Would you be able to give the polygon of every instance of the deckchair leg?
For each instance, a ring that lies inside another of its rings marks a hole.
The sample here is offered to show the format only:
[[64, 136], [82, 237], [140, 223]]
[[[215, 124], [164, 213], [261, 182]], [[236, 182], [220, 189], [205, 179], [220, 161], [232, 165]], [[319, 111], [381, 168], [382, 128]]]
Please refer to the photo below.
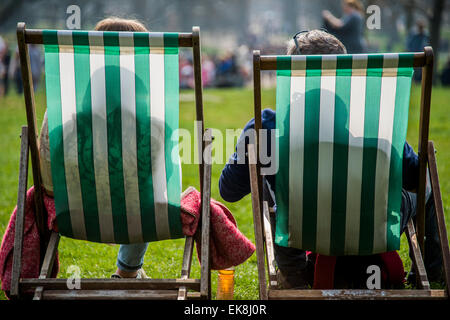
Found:
[[211, 151], [211, 146], [212, 140], [211, 129], [206, 129], [204, 137], [205, 142], [204, 159], [204, 165], [202, 197], [202, 212], [201, 217], [202, 221], [201, 252], [201, 289], [200, 289], [202, 298], [207, 299], [211, 299], [211, 278], [210, 255], [210, 203], [211, 181], [211, 164], [212, 160]]
[[258, 274], [259, 286], [259, 298], [262, 300], [268, 300], [267, 289], [265, 273], [264, 248], [264, 243], [262, 231], [263, 230], [262, 226], [260, 204], [259, 190], [257, 174], [256, 161], [256, 157], [254, 145], [249, 144], [248, 147], [249, 167], [250, 175], [251, 195], [252, 199], [253, 216], [254, 224], [255, 240], [257, 259]]
[[276, 288], [278, 284], [277, 281], [277, 276], [275, 266], [275, 261], [273, 241], [270, 220], [269, 206], [267, 201], [263, 201], [263, 209], [264, 229], [266, 249], [266, 256], [268, 268], [269, 284], [269, 288]]
[[445, 278], [447, 289], [447, 294], [450, 298], [450, 252], [448, 240], [447, 231], [445, 223], [445, 218], [441, 194], [438, 175], [437, 168], [434, 145], [432, 141], [429, 141], [428, 154], [428, 160], [431, 184], [434, 200], [438, 230], [442, 254]]
[[21, 133], [21, 149], [20, 154], [19, 177], [17, 208], [15, 226], [14, 248], [13, 255], [13, 261], [10, 294], [11, 298], [19, 298], [19, 281], [21, 270], [21, 266], [23, 242], [26, 198], [27, 187], [28, 167], [29, 148], [28, 137], [28, 127], [23, 125]]
[[420, 249], [418, 244], [416, 232], [414, 226], [412, 219], [409, 219], [407, 226], [407, 231], [406, 233], [409, 245], [413, 252], [413, 262], [415, 266], [417, 274], [416, 282], [419, 288], [422, 289], [429, 290], [430, 287]]
[[[191, 268], [192, 256], [193, 251], [194, 241], [193, 237], [186, 237], [183, 257], [183, 261], [181, 275], [181, 279], [188, 279], [190, 275]], [[187, 296], [187, 288], [185, 287], [180, 287], [178, 293], [178, 300], [186, 300]]]
[[[57, 250], [60, 238], [59, 234], [55, 232], [52, 232], [50, 238], [45, 255], [43, 263], [39, 277], [39, 279], [45, 279], [51, 275], [53, 267], [54, 267]], [[41, 300], [42, 298], [43, 287], [37, 287], [34, 295], [33, 300]]]

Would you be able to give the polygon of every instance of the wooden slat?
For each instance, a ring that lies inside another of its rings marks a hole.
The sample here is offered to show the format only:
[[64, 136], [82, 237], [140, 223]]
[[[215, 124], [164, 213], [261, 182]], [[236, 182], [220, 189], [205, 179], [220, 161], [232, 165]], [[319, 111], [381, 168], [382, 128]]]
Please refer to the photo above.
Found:
[[[177, 291], [173, 290], [155, 290], [151, 291], [131, 290], [67, 290], [63, 291], [59, 290], [46, 290], [43, 295], [43, 299], [48, 300], [159, 300], [175, 300], [177, 296]], [[188, 299], [200, 299], [200, 293], [196, 292], [188, 292]]]
[[265, 234], [266, 254], [267, 263], [268, 267], [269, 283], [270, 288], [277, 288], [277, 276], [275, 266], [275, 262], [274, 249], [271, 226], [270, 221], [268, 201], [263, 201], [263, 208], [264, 230]]
[[[260, 167], [259, 154], [260, 146], [259, 148], [260, 140], [260, 131], [262, 128], [261, 101], [261, 56], [259, 50], [253, 50], [253, 73], [254, 95], [254, 116], [255, 122], [254, 127], [256, 134], [256, 138], [254, 142], [255, 146], [256, 162], [256, 174], [258, 186], [258, 190], [260, 190], [259, 197], [259, 207], [262, 208], [263, 207], [262, 200], [263, 187], [262, 182], [262, 177], [260, 173]], [[261, 217], [262, 220], [262, 211], [260, 211]]]
[[[52, 232], [50, 238], [47, 248], [39, 277], [39, 279], [46, 279], [50, 275], [51, 275], [55, 260], [58, 246], [60, 238], [59, 234], [55, 232]], [[43, 287], [37, 287], [34, 295], [33, 300], [41, 300], [42, 297]]]
[[19, 296], [19, 281], [21, 270], [21, 268], [24, 227], [26, 196], [27, 188], [28, 166], [29, 147], [28, 140], [28, 127], [23, 125], [21, 133], [21, 145], [19, 169], [19, 176], [18, 193], [14, 240], [13, 262], [10, 292], [11, 297], [16, 298]]
[[286, 300], [422, 300], [433, 299], [444, 300], [449, 298], [444, 290], [269, 290], [269, 299]]
[[[202, 75], [201, 58], [200, 27], [194, 26], [192, 29], [192, 41], [193, 55], [194, 81], [195, 98], [196, 114], [196, 124], [200, 126], [198, 134], [198, 142], [197, 140], [198, 148], [199, 173], [200, 179], [200, 192], [202, 195], [204, 172], [203, 157], [205, 146], [205, 141], [203, 140], [204, 130], [203, 99]], [[196, 126], [193, 130], [197, 130]]]
[[[200, 279], [129, 279], [123, 278], [121, 279], [80, 279], [80, 285], [82, 290], [97, 290], [101, 289], [110, 290], [130, 289], [137, 290], [155, 290], [159, 289], [162, 290], [177, 289], [182, 286], [198, 291], [200, 290]], [[33, 289], [40, 286], [44, 287], [45, 290], [50, 289], [59, 290], [63, 290], [67, 289], [67, 279], [20, 279], [20, 286], [21, 290]]]
[[[186, 237], [184, 250], [181, 275], [181, 279], [188, 279], [190, 275], [191, 268], [192, 256], [193, 251], [194, 241], [193, 237]], [[185, 300], [187, 297], [187, 288], [185, 287], [180, 287], [178, 293], [178, 300]]]
[[[274, 55], [264, 55], [262, 56], [261, 57], [260, 64], [261, 70], [277, 70], [276, 56]], [[426, 64], [426, 60], [424, 52], [418, 52], [414, 53], [414, 58], [413, 67], [422, 67]]]
[[28, 127], [29, 145], [30, 151], [34, 185], [35, 187], [35, 194], [34, 196], [36, 209], [35, 207], [36, 222], [41, 238], [41, 243], [45, 242], [46, 234], [48, 234], [45, 223], [46, 219], [46, 213], [44, 207], [42, 190], [41, 185], [40, 162], [37, 139], [38, 139], [36, 118], [34, 93], [28, 47], [25, 42], [25, 23], [19, 23], [17, 27], [17, 38], [22, 79]]
[[[25, 35], [25, 39], [26, 43], [33, 44], [43, 44], [43, 30], [33, 29], [27, 29]], [[179, 43], [179, 47], [192, 47], [192, 34], [190, 33], [179, 33], [178, 35]]]
[[51, 274], [55, 259], [59, 242], [60, 239], [60, 235], [56, 232], [52, 232], [50, 238], [49, 242], [44, 259], [39, 278], [41, 279], [45, 279], [46, 278]]
[[201, 232], [201, 286], [200, 291], [203, 298], [207, 299], [211, 299], [211, 290], [210, 247], [210, 234], [211, 230], [210, 221], [210, 209], [211, 187], [211, 172], [212, 158], [211, 151], [212, 141], [211, 128], [205, 131], [204, 170], [202, 198], [202, 210], [201, 217], [202, 221]]
[[444, 272], [447, 288], [447, 293], [450, 297], [450, 252], [448, 239], [444, 212], [439, 181], [436, 161], [434, 144], [430, 140], [428, 150], [428, 160], [431, 184], [433, 192], [437, 223], [442, 255], [443, 260]]
[[434, 57], [432, 47], [425, 47], [424, 49], [425, 63], [422, 69], [421, 97], [420, 106], [419, 138], [418, 147], [419, 169], [419, 183], [417, 191], [416, 227], [418, 243], [423, 256], [425, 256], [424, 248], [425, 226], [425, 202], [426, 184], [428, 149], [429, 126], [430, 118], [430, 112], [433, 72], [433, 65]]
[[47, 290], [43, 292], [43, 299], [46, 300], [159, 300], [175, 300], [177, 297], [177, 290]]
[[254, 228], [255, 238], [255, 242], [257, 258], [258, 277], [259, 285], [259, 298], [262, 300], [267, 300], [267, 291], [264, 260], [264, 243], [262, 231], [262, 227], [260, 203], [259, 189], [257, 176], [256, 159], [255, 148], [253, 144], [249, 144], [248, 149], [249, 171], [250, 177], [251, 195], [253, 212]]
[[409, 244], [409, 246], [412, 250], [413, 254], [413, 260], [415, 268], [416, 274], [416, 280], [417, 286], [421, 289], [430, 290], [429, 280], [428, 282], [426, 271], [422, 257], [419, 246], [418, 245], [416, 233], [412, 219], [409, 219], [407, 226], [407, 231], [406, 233]]

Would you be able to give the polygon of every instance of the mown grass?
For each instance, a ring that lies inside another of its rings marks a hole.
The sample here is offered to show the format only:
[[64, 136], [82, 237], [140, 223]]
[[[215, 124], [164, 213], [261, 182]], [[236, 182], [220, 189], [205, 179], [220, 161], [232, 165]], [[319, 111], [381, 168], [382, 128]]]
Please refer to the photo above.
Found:
[[[10, 215], [16, 204], [20, 140], [20, 127], [26, 124], [23, 96], [12, 94], [4, 98], [0, 98], [0, 126], [1, 130], [0, 147], [0, 236], [4, 234]], [[204, 104], [205, 126], [219, 130], [225, 135], [225, 129], [241, 129], [249, 119], [253, 117], [253, 94], [251, 89], [229, 89], [223, 90], [211, 89], [204, 91]], [[58, 276], [62, 278], [70, 276], [66, 271], [70, 265], [80, 266], [82, 277], [95, 278], [109, 277], [116, 269], [115, 262], [119, 246], [91, 243], [62, 237], [59, 248], [61, 268]], [[447, 107], [450, 96], [450, 90], [436, 87], [433, 91], [430, 139], [434, 140], [438, 153], [438, 167], [447, 222], [449, 221], [450, 203], [449, 195], [450, 187], [450, 139], [450, 117]], [[169, 278], [179, 276], [184, 242], [180, 240], [151, 243], [145, 256], [144, 269], [151, 278]], [[224, 154], [222, 163], [214, 163], [212, 169], [212, 197], [225, 203], [233, 213], [242, 232], [254, 242], [250, 195], [236, 203], [228, 203], [221, 199], [218, 189], [218, 181], [224, 162], [230, 156], [223, 150]], [[235, 269], [235, 299], [258, 299], [256, 258], [254, 254], [249, 260]], [[189, 130], [193, 136], [195, 112], [193, 91], [182, 91], [181, 96], [180, 126]], [[408, 134], [408, 141], [417, 151], [420, 89], [413, 86]], [[199, 188], [198, 177], [198, 166], [193, 164], [183, 164], [183, 189], [192, 186]], [[36, 95], [36, 102], [38, 125], [42, 122], [45, 105], [45, 95], [40, 90]], [[262, 100], [264, 106], [275, 108], [275, 90], [264, 90]], [[400, 254], [408, 269], [410, 265], [406, 240], [402, 236], [402, 247]], [[199, 277], [200, 271], [198, 260], [194, 258], [192, 277]], [[213, 299], [215, 296], [217, 281], [217, 272], [213, 271], [212, 279]], [[217, 149], [219, 142], [216, 138], [215, 145]]]

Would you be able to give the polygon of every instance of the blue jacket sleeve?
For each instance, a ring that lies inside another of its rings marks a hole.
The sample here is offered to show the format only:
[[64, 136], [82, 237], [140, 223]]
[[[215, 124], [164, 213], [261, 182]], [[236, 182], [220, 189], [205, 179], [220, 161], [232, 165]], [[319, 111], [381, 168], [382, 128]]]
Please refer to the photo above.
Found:
[[[222, 171], [219, 181], [219, 188], [221, 196], [225, 201], [232, 202], [238, 201], [251, 191], [250, 184], [249, 171], [247, 155], [247, 148], [248, 140], [245, 134], [247, 130], [254, 127], [254, 119], [252, 119], [245, 127], [238, 140], [235, 151]], [[242, 148], [242, 144], [244, 144], [245, 154], [242, 154], [237, 150]], [[241, 148], [237, 147], [241, 144]]]
[[[254, 119], [251, 119], [245, 126], [241, 135], [238, 140], [234, 154], [230, 158], [228, 162], [225, 166], [219, 179], [219, 190], [222, 197], [225, 201], [232, 202], [238, 201], [251, 192], [248, 161], [247, 154], [247, 146], [249, 142], [249, 130], [254, 128]], [[275, 127], [275, 112], [269, 108], [262, 111], [262, 128], [270, 130]], [[270, 134], [267, 135], [268, 141], [268, 148], [270, 151]], [[243, 150], [246, 152], [238, 152], [238, 150]]]

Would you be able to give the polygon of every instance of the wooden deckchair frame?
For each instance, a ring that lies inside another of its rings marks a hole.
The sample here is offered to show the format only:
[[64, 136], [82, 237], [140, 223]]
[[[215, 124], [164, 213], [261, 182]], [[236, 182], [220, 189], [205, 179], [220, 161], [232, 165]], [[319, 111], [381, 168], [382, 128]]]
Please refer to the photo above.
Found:
[[[10, 294], [11, 298], [20, 298], [27, 294], [33, 294], [35, 300], [48, 299], [174, 299], [182, 300], [189, 299], [211, 299], [210, 236], [210, 199], [211, 177], [211, 151], [205, 155], [204, 151], [212, 141], [211, 129], [204, 129], [201, 69], [200, 36], [200, 27], [192, 27], [192, 33], [178, 33], [179, 47], [187, 47], [193, 49], [193, 60], [195, 85], [196, 121], [200, 124], [197, 128], [199, 135], [198, 140], [200, 188], [202, 203], [201, 226], [201, 279], [194, 279], [190, 278], [194, 241], [193, 237], [186, 237], [180, 278], [174, 279], [80, 279], [81, 290], [68, 290], [67, 285], [67, 279], [54, 279], [50, 278], [54, 264], [60, 237], [59, 233], [51, 232], [46, 227], [47, 214], [44, 206], [38, 144], [38, 137], [33, 86], [28, 48], [27, 44], [43, 44], [43, 35], [42, 30], [26, 29], [25, 23], [21, 22], [17, 24], [17, 35], [28, 127], [23, 125], [21, 135], [21, 150], [17, 210], [15, 232], [12, 275]], [[25, 202], [27, 188], [28, 162], [29, 152], [31, 156], [31, 160], [35, 193], [36, 221], [40, 236], [43, 255], [41, 259], [40, 274], [38, 279], [20, 279], [24, 226]], [[203, 165], [203, 154], [206, 160]]]
[[[417, 191], [417, 205], [416, 226], [410, 219], [406, 233], [413, 256], [413, 262], [416, 267], [417, 276], [416, 277], [418, 290], [283, 290], [277, 289], [277, 280], [272, 235], [269, 217], [273, 210], [269, 207], [260, 172], [259, 150], [261, 122], [261, 71], [277, 69], [276, 56], [261, 56], [258, 50], [253, 51], [254, 103], [255, 125], [256, 136], [255, 145], [249, 145], [248, 151], [253, 213], [257, 259], [260, 299], [293, 299], [316, 300], [352, 299], [359, 300], [374, 299], [378, 300], [397, 299], [447, 299], [450, 295], [449, 283], [450, 279], [450, 255], [444, 214], [438, 178], [434, 146], [432, 141], [428, 141], [432, 84], [433, 62], [434, 58], [432, 47], [425, 47], [424, 52], [414, 53], [414, 67], [422, 69], [422, 85], [420, 108], [420, 122], [418, 152], [419, 160], [419, 187]], [[434, 197], [439, 235], [442, 251], [445, 278], [447, 286], [446, 290], [432, 290], [431, 291], [423, 261], [425, 225], [425, 200], [427, 165], [429, 169], [432, 189]], [[265, 264], [267, 260], [267, 270], [269, 283], [267, 288]]]

